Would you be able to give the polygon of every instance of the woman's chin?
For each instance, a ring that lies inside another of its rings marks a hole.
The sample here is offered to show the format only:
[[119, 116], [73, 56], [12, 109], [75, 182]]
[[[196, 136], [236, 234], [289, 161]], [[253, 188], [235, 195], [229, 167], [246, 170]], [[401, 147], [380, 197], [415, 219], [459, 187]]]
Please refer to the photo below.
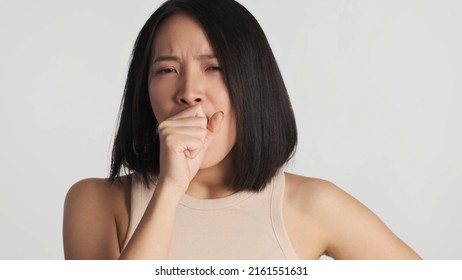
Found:
[[207, 153], [204, 158], [200, 167], [200, 170], [216, 167], [222, 166], [224, 168], [230, 168], [230, 164], [232, 159], [231, 151], [224, 155], [216, 153], [210, 152], [212, 153]]

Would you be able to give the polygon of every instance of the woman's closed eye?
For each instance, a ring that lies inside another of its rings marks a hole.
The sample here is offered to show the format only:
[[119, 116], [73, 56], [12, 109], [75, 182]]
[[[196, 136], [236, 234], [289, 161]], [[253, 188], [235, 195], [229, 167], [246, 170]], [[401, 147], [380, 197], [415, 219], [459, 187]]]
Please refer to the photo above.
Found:
[[160, 75], [167, 74], [177, 73], [177, 70], [174, 68], [162, 68], [160, 69], [159, 69], [155, 71], [156, 75]]
[[214, 66], [210, 66], [206, 68], [206, 71], [220, 71], [223, 69], [218, 65], [212, 65]]

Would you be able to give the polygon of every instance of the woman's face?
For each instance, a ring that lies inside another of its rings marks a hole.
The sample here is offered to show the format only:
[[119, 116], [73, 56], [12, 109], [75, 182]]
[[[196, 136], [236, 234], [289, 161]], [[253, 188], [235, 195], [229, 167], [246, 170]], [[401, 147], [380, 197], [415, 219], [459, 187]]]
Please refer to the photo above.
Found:
[[199, 103], [208, 119], [215, 113], [221, 110], [224, 114], [224, 119], [216, 136], [208, 149], [201, 167], [205, 168], [215, 165], [228, 155], [235, 143], [236, 135], [236, 126], [234, 112], [230, 100], [228, 90], [225, 84], [219, 63], [203, 29], [193, 18], [183, 13], [177, 13], [166, 19], [159, 28], [154, 39], [148, 85], [149, 89], [149, 96], [152, 109], [156, 118], [159, 123], [175, 115], [189, 107]]

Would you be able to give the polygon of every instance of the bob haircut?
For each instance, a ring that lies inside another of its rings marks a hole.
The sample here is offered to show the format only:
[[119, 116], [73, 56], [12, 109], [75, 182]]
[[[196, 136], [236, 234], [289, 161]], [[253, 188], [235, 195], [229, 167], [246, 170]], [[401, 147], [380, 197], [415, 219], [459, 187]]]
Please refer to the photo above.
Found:
[[142, 28], [135, 43], [129, 68], [119, 116], [120, 117], [113, 147], [109, 181], [120, 180], [121, 172], [132, 172], [148, 186], [150, 182], [156, 182], [159, 171], [159, 140], [156, 130], [157, 121], [150, 105], [148, 89], [148, 75], [151, 62], [151, 52], [156, 32], [163, 21], [174, 13], [183, 12], [196, 19], [202, 26], [222, 68], [223, 78], [228, 89], [236, 120], [237, 133], [236, 142], [232, 150], [234, 159], [232, 187], [234, 191], [246, 190], [256, 192], [261, 191], [280, 169], [293, 155], [297, 142], [297, 130], [293, 112], [284, 82], [273, 54], [263, 31], [254, 17], [241, 5], [233, 0], [168, 0], [155, 11]]

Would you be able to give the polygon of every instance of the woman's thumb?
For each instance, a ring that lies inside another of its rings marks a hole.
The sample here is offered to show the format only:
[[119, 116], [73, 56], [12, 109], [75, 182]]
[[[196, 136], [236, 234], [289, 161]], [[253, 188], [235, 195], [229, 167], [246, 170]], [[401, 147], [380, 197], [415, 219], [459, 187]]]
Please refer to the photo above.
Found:
[[209, 133], [207, 134], [214, 134], [218, 131], [221, 126], [222, 121], [224, 117], [224, 113], [223, 111], [219, 111], [215, 113], [214, 114], [208, 121], [207, 128], [207, 129]]

